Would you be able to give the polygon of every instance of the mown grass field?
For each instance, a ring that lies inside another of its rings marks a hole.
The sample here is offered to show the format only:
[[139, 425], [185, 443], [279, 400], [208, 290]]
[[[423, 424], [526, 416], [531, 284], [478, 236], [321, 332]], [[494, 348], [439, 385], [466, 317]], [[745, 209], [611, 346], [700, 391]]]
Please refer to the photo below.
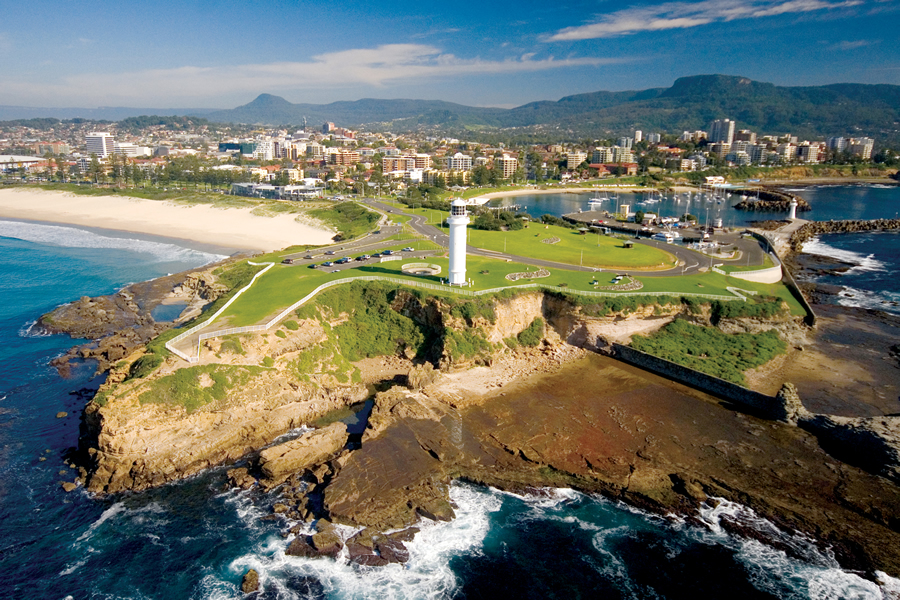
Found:
[[[517, 231], [486, 231], [469, 228], [468, 243], [478, 248], [568, 264], [597, 268], [663, 270], [674, 267], [677, 262], [674, 256], [660, 249], [636, 243], [632, 248], [625, 248], [623, 239], [591, 233], [583, 235], [578, 231], [559, 226], [530, 223], [528, 227]], [[557, 243], [546, 243], [557, 239]]]
[[[449, 266], [447, 257], [437, 256], [425, 259], [407, 259], [382, 263], [371, 262], [365, 265], [335, 273], [299, 266], [277, 265], [263, 276], [228, 309], [221, 319], [233, 327], [251, 325], [264, 322], [326, 282], [337, 279], [370, 275], [427, 282], [440, 285], [442, 280], [447, 277]], [[540, 279], [512, 281], [506, 279], [506, 274], [535, 271], [536, 267], [494, 259], [469, 256], [467, 260], [467, 276], [475, 282], [470, 289], [477, 291], [498, 288], [507, 288], [530, 283], [540, 283], [564, 292], [593, 291], [612, 284], [613, 271], [604, 271], [593, 273], [550, 268], [550, 276]], [[634, 278], [643, 283], [643, 288], [633, 293], [638, 294], [656, 293], [677, 295], [694, 294], [734, 297], [726, 288], [731, 287], [785, 299], [793, 315], [805, 315], [803, 308], [783, 284], [760, 284], [738, 280], [719, 274], [710, 272], [696, 275], [665, 277], [642, 277], [637, 273]], [[428, 262], [442, 267], [438, 276], [412, 277], [401, 273], [402, 265], [411, 262]], [[457, 291], [447, 286], [443, 292], [426, 291], [430, 294], [454, 296]]]

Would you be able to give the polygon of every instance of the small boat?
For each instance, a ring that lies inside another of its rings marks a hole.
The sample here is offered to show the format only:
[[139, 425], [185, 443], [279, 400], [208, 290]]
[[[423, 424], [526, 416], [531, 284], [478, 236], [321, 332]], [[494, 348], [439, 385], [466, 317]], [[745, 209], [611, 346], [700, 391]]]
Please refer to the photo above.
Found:
[[666, 230], [667, 231], [661, 231], [651, 236], [651, 239], [665, 242], [669, 244], [673, 243], [682, 237], [678, 232]]

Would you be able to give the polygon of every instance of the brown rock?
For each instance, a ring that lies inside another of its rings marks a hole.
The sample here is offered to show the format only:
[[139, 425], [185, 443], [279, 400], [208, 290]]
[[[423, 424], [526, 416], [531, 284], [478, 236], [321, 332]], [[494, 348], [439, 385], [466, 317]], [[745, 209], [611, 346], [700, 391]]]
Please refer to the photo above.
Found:
[[311, 537], [311, 542], [316, 551], [320, 555], [335, 558], [339, 554], [343, 547], [343, 543], [336, 531], [332, 527], [318, 532]]
[[321, 429], [305, 434], [301, 437], [267, 449], [260, 453], [260, 464], [268, 485], [276, 485], [284, 481], [291, 475], [323, 462], [344, 448], [348, 437], [345, 424], [338, 422]]
[[63, 418], [67, 417], [67, 412], [61, 411], [57, 413], [56, 418]]
[[255, 478], [250, 475], [247, 468], [235, 468], [227, 471], [227, 476], [230, 484], [236, 487], [239, 487], [243, 489], [248, 489], [257, 483]]
[[70, 492], [74, 491], [78, 487], [76, 483], [70, 482], [61, 482], [61, 485], [65, 492]]
[[409, 551], [401, 541], [387, 538], [383, 538], [376, 542], [376, 549], [379, 555], [389, 563], [406, 563], [409, 559]]
[[290, 543], [286, 551], [286, 555], [311, 558], [319, 556], [319, 554], [312, 544], [311, 540], [311, 536], [299, 536]]
[[244, 594], [248, 594], [257, 591], [259, 588], [259, 575], [254, 569], [250, 569], [244, 576], [242, 580], [241, 589]]

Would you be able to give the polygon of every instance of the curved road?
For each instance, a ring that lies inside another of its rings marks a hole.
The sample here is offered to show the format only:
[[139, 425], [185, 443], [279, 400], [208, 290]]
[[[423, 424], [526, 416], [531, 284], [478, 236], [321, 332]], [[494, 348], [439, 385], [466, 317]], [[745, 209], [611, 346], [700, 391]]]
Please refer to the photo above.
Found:
[[[725, 260], [707, 256], [699, 252], [678, 245], [666, 243], [646, 238], [634, 239], [639, 243], [659, 248], [674, 255], [678, 261], [678, 266], [667, 270], [653, 271], [631, 270], [636, 274], [645, 277], [659, 277], [694, 274], [708, 269], [713, 263], [740, 264], [763, 265], [765, 252], [755, 239], [744, 239], [736, 234], [718, 236], [720, 241], [733, 244], [741, 250], [743, 258], [736, 260]], [[533, 266], [588, 272], [598, 272], [604, 269], [561, 263], [477, 248], [467, 245], [467, 254], [512, 261]], [[410, 215], [409, 225], [418, 233], [446, 248], [449, 244], [449, 235], [442, 230], [426, 223], [426, 217], [419, 215]], [[366, 203], [382, 213], [391, 213], [398, 209], [375, 200], [365, 200]], [[605, 269], [611, 273], [617, 269]], [[618, 269], [624, 272], [629, 269]]]

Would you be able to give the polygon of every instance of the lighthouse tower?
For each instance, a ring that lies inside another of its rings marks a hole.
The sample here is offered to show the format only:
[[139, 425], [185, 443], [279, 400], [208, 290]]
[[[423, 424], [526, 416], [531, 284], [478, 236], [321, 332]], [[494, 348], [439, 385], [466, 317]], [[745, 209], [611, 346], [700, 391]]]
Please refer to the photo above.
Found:
[[792, 197], [789, 207], [790, 210], [788, 219], [792, 221], [796, 219], [796, 212], [798, 205], [796, 198]]
[[467, 226], [469, 222], [465, 201], [461, 199], [454, 199], [451, 203], [451, 212], [448, 220], [449, 230], [449, 284], [461, 286], [466, 285], [466, 250]]

